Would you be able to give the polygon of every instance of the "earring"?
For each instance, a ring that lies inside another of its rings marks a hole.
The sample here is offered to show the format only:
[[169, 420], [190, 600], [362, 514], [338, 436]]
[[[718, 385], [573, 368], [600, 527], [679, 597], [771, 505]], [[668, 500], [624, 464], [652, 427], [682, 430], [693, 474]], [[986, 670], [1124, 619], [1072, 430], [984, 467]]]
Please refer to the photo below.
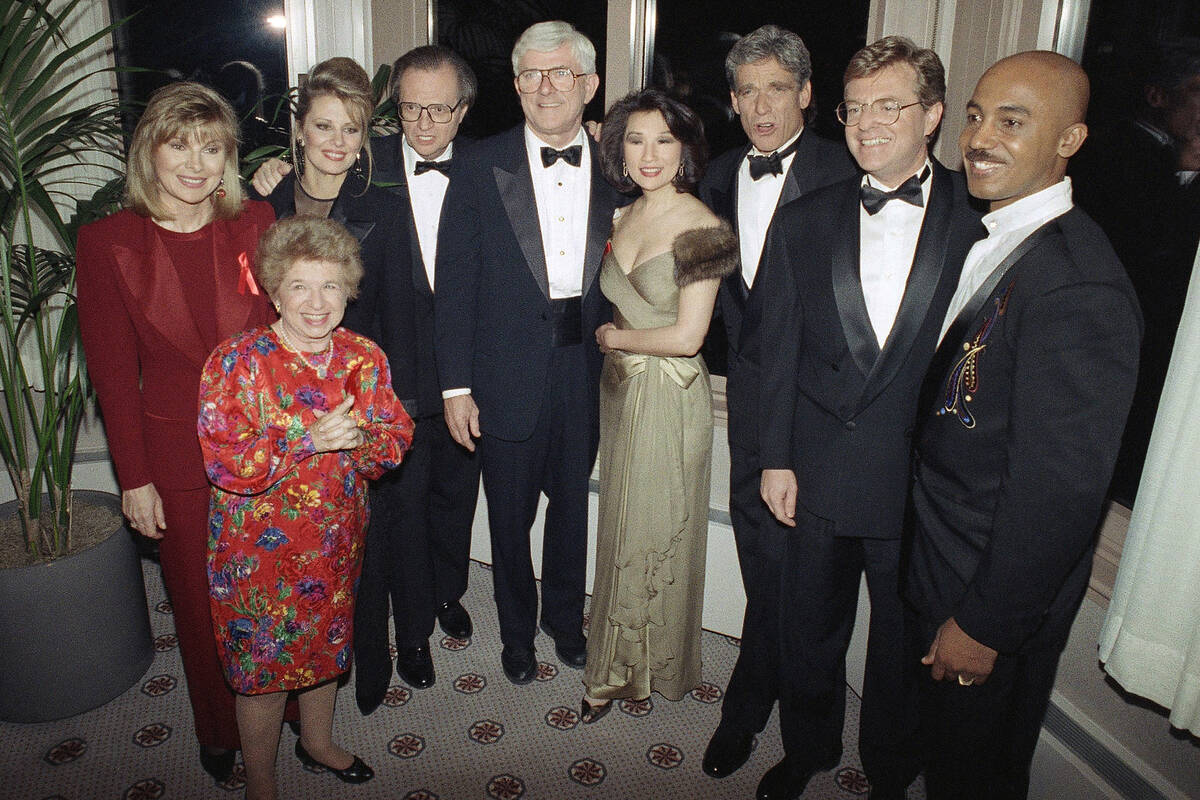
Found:
[[227, 195], [226, 189], [224, 187], [225, 182], [223, 177], [222, 177], [214, 193], [217, 200], [223, 200]]
[[303, 173], [305, 166], [304, 144], [302, 140], [297, 140], [294, 150], [294, 155], [295, 167], [298, 173]]
[[364, 178], [364, 172], [362, 164], [362, 151], [360, 150], [356, 157], [354, 169], [357, 178]]
[[628, 171], [626, 162], [623, 161], [622, 166], [622, 175], [625, 177], [629, 177], [629, 173]]
[[682, 178], [684, 174], [684, 166], [682, 162], [681, 162], [679, 167], [677, 171], [677, 177]]

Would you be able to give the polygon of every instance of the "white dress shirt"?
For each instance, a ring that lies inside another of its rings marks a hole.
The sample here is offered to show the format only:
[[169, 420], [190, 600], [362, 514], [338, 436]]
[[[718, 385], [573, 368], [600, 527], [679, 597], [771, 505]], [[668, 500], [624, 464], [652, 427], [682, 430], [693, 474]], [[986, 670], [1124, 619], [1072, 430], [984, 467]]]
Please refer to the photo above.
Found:
[[993, 271], [1028, 235], [1047, 222], [1069, 211], [1073, 205], [1070, 177], [1064, 177], [1062, 181], [983, 216], [982, 221], [988, 232], [987, 237], [975, 243], [966, 258], [956, 291], [952, 298], [943, 323], [939, 341], [945, 335], [955, 318]]
[[[751, 145], [749, 153], [742, 160], [736, 176], [738, 235], [743, 279], [747, 287], [752, 287], [760, 260], [768, 229], [778, 205], [787, 174], [795, 157], [794, 152], [781, 161], [782, 170], [780, 175], [765, 174], [756, 181], [749, 176], [749, 156], [769, 156]], [[782, 145], [779, 150], [787, 149], [803, 133], [803, 129]]]
[[[444, 198], [448, 184], [448, 177], [438, 170], [431, 169], [418, 176], [415, 172], [416, 161], [425, 160], [408, 144], [407, 140], [402, 139], [402, 152], [410, 202], [420, 250], [431, 290], [435, 288], [435, 267], [438, 227]], [[448, 161], [452, 156], [453, 144], [452, 142], [440, 156], [431, 160], [439, 162]]]
[[[873, 216], [859, 204], [860, 224], [860, 280], [870, 321], [881, 349], [886, 341], [894, 322], [904, 295], [929, 200], [932, 181], [931, 166], [927, 160], [921, 171], [930, 170], [922, 184], [923, 206], [917, 206], [899, 199], [889, 201]], [[865, 175], [862, 183], [884, 191], [893, 191], [898, 186], [887, 186], [870, 175]]]
[[543, 166], [540, 149], [551, 146], [535, 135], [530, 128], [524, 127], [525, 140], [547, 269], [547, 276], [551, 300], [581, 296], [588, 226], [591, 180], [591, 154], [582, 127], [568, 146], [579, 144], [582, 148], [580, 165], [575, 167], [560, 159], [548, 167]]

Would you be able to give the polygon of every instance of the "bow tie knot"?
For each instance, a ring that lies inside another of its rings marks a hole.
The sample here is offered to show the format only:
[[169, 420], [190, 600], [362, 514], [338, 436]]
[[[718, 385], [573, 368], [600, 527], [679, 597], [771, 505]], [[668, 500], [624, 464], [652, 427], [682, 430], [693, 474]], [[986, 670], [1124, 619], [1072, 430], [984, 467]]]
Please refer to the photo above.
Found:
[[575, 167], [579, 167], [581, 163], [582, 146], [577, 144], [559, 150], [548, 146], [541, 147], [540, 153], [542, 162], [544, 167], [549, 167], [560, 159], [569, 165]]
[[451, 161], [449, 158], [441, 161], [437, 161], [421, 160], [417, 161], [414, 167], [414, 175], [421, 175], [431, 170], [440, 172], [444, 175], [448, 175]]
[[799, 137], [787, 147], [781, 150], [777, 150], [766, 156], [752, 154], [747, 156], [749, 165], [749, 173], [752, 180], [757, 181], [768, 174], [782, 175], [783, 169], [782, 164], [783, 160], [795, 152], [800, 142]]
[[872, 216], [881, 211], [889, 201], [898, 199], [917, 207], [923, 207], [924, 203], [922, 184], [929, 174], [929, 170], [925, 169], [919, 176], [915, 175], [910, 177], [894, 190], [890, 191], [884, 191], [864, 182], [860, 188], [860, 197], [864, 210]]

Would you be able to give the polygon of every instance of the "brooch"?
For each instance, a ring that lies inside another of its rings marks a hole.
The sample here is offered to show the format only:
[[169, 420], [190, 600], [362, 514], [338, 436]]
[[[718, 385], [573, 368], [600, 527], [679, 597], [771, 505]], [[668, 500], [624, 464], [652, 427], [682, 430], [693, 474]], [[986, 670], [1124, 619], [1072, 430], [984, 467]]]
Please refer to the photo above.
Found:
[[963, 352], [947, 377], [944, 389], [944, 402], [936, 413], [940, 415], [951, 414], [956, 416], [965, 428], [971, 429], [975, 427], [976, 420], [969, 407], [977, 392], [979, 384], [978, 362], [980, 356], [987, 346], [986, 342], [996, 322], [1004, 313], [1014, 284], [1010, 283], [1002, 296], [993, 300], [995, 310], [993, 314], [986, 318], [973, 338], [962, 343]]

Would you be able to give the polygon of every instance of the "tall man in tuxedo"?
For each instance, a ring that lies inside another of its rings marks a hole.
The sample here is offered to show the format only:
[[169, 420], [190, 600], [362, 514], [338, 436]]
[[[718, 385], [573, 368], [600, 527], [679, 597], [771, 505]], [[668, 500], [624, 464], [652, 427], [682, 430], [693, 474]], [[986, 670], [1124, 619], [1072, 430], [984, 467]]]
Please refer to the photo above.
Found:
[[760, 257], [769, 226], [782, 206], [808, 192], [854, 174], [854, 167], [842, 144], [830, 142], [805, 129], [805, 121], [812, 116], [811, 57], [800, 36], [774, 25], [766, 25], [741, 38], [727, 55], [725, 66], [733, 106], [749, 139], [749, 145], [725, 153], [712, 161], [699, 189], [701, 199], [733, 225], [740, 239], [741, 270], [723, 280], [717, 301], [728, 339], [728, 434], [731, 458], [729, 505], [747, 601], [740, 654], [726, 691], [721, 721], [704, 755], [703, 770], [714, 777], [724, 777], [739, 768], [750, 755], [754, 734], [764, 728], [778, 696], [775, 632], [778, 625], [777, 585], [785, 532], [774, 522], [759, 495], [758, 400], [761, 382], [759, 340], [763, 292], [757, 288]]
[[786, 531], [776, 600], [782, 612], [776, 642], [780, 667], [780, 720], [786, 757], [763, 776], [756, 795], [762, 800], [800, 797], [814, 772], [835, 766], [841, 758], [846, 688], [844, 662], [856, 614], [860, 579], [864, 571], [872, 601], [858, 746], [873, 798], [901, 798], [919, 769], [913, 739], [915, 698], [903, 661], [903, 608], [899, 587], [901, 539], [908, 488], [911, 436], [921, 387], [964, 256], [982, 230], [960, 174], [949, 172], [928, 154], [928, 145], [942, 119], [946, 77], [939, 56], [903, 37], [888, 36], [855, 53], [844, 75], [844, 100], [837, 108], [850, 152], [865, 174], [816, 191], [782, 209], [768, 238], [764, 260], [763, 355], [760, 449], [763, 499]]
[[593, 333], [611, 314], [596, 279], [618, 197], [601, 176], [598, 153], [581, 126], [584, 108], [599, 86], [593, 45], [567, 22], [535, 23], [520, 36], [513, 49], [514, 82], [526, 120], [523, 125], [478, 143], [453, 171], [438, 242], [437, 358], [447, 424], [456, 441], [471, 451], [479, 444], [491, 535], [494, 587], [503, 644], [501, 662], [508, 679], [520, 685], [532, 680], [538, 669], [533, 647], [538, 625], [538, 599], [531, 561], [529, 536], [541, 492], [549, 498], [543, 535], [541, 628], [554, 639], [559, 660], [580, 669], [586, 656], [582, 622], [585, 580], [588, 479], [598, 446], [598, 386], [601, 358]]
[[930, 798], [1025, 798], [1029, 769], [1061, 653], [1090, 576], [1095, 534], [1136, 381], [1141, 323], [1135, 292], [1101, 229], [1072, 203], [1067, 164], [1086, 137], [1087, 76], [1073, 61], [1052, 52], [1029, 52], [1003, 59], [983, 74], [967, 106], [967, 123], [959, 141], [971, 194], [990, 202], [986, 237], [971, 249], [942, 326], [944, 334], [930, 374], [930, 401], [920, 420], [912, 501], [915, 521], [904, 593], [916, 615], [907, 631], [913, 668], [923, 663], [918, 683], [927, 793]]
[[[472, 525], [479, 484], [480, 460], [457, 445], [446, 430], [434, 359], [434, 324], [435, 256], [439, 223], [452, 157], [471, 143], [456, 139], [461, 121], [475, 101], [478, 83], [468, 63], [449, 48], [430, 44], [408, 51], [392, 64], [391, 87], [401, 120], [402, 132], [371, 139], [372, 179], [401, 198], [404, 250], [378, 262], [392, 268], [382, 274], [365, 274], [358, 299], [348, 307], [344, 324], [377, 340], [394, 366], [415, 364], [415, 390], [401, 400], [417, 424], [412, 450], [402, 466], [373, 484], [371, 523], [356, 606], [355, 627], [356, 700], [364, 714], [379, 706], [389, 686], [391, 668], [387, 631], [389, 597], [393, 611], [397, 650], [396, 669], [401, 678], [415, 689], [433, 685], [436, 676], [428, 644], [435, 617], [446, 634], [461, 639], [472, 635], [472, 621], [460, 601], [466, 590]], [[255, 171], [253, 187], [267, 197], [291, 167], [274, 158]]]

